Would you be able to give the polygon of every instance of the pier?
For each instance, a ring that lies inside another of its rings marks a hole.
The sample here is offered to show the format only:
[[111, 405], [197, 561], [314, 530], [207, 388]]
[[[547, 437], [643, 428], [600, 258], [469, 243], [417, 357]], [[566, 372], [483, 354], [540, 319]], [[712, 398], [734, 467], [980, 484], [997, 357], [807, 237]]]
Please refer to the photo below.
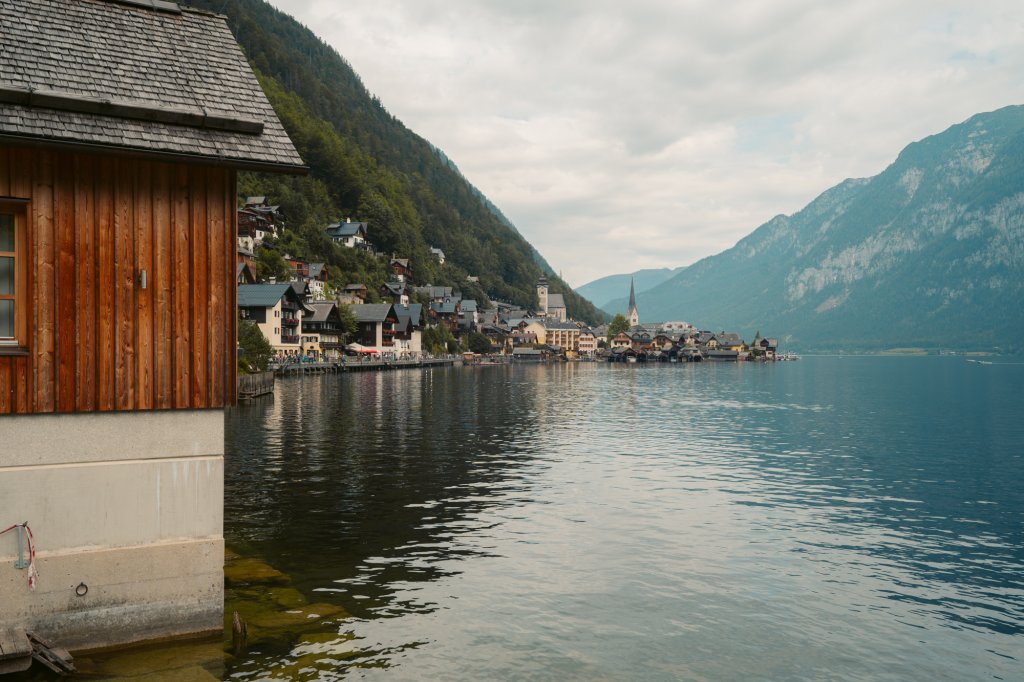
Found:
[[347, 358], [343, 361], [333, 362], [301, 363], [289, 363], [278, 365], [272, 365], [269, 369], [275, 376], [289, 376], [364, 371], [377, 371], [414, 368], [423, 368], [449, 366], [453, 366], [457, 363], [461, 364], [461, 359], [453, 358], [430, 358], [399, 360], [377, 359], [361, 359], [353, 360]]

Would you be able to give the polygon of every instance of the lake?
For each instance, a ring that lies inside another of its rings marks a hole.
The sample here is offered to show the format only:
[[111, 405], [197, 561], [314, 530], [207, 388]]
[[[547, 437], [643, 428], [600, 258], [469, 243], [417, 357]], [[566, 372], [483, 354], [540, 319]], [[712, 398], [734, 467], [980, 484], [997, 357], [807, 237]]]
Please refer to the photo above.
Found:
[[1024, 663], [1024, 421], [1021, 416], [1024, 365], [971, 362], [962, 357], [810, 357], [788, 363], [503, 366], [367, 373], [280, 380], [274, 398], [230, 411], [227, 421], [225, 537], [231, 551], [284, 573], [278, 582], [232, 589], [229, 610], [274, 595], [278, 609], [300, 620], [282, 629], [254, 614], [248, 648], [206, 669], [223, 679], [520, 680], [908, 680], [1021, 679]]

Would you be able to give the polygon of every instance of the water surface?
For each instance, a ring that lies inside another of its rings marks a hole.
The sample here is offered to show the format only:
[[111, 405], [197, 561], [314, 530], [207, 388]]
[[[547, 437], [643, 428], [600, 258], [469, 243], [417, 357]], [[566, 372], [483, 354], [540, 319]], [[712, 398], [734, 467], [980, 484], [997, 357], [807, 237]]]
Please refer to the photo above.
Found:
[[775, 680], [1020, 679], [1024, 652], [1024, 423], [1019, 416], [1024, 366], [970, 364], [962, 358], [807, 358], [795, 363], [649, 366], [570, 365], [461, 368], [316, 377], [281, 381], [274, 399], [231, 411], [227, 423], [225, 536], [229, 545], [285, 571], [308, 601], [335, 605], [348, 613], [229, 658], [222, 673], [227, 679], [386, 679]]

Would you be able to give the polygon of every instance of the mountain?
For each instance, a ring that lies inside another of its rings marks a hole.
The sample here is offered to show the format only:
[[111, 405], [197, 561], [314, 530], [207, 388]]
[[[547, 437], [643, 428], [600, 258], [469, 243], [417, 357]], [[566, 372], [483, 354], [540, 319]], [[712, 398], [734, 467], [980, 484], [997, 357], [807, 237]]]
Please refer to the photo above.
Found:
[[[991, 349], [1006, 352], [1024, 352], [1024, 106], [1013, 106], [977, 115], [943, 132], [909, 145], [888, 168], [873, 178], [847, 180], [830, 189], [794, 215], [774, 217], [730, 249], [689, 266], [670, 279], [637, 296], [642, 320], [682, 319], [704, 328], [735, 330], [749, 340], [756, 331], [781, 338], [790, 349], [880, 349], [900, 347]], [[604, 307], [625, 308], [624, 298]]]
[[634, 281], [635, 291], [639, 293], [646, 291], [678, 274], [684, 268], [680, 267], [675, 269], [665, 268], [640, 270], [632, 273], [612, 275], [600, 278], [577, 288], [576, 291], [610, 314], [627, 312], [624, 305], [621, 310], [609, 309], [605, 304], [628, 295], [631, 279]]
[[[370, 94], [347, 62], [303, 25], [261, 0], [188, 0], [195, 8], [224, 14], [294, 144], [311, 170], [306, 178], [241, 173], [239, 183], [242, 194], [267, 196], [269, 201], [282, 206], [290, 229], [278, 247], [294, 256], [326, 261], [334, 272], [351, 281], [364, 281], [373, 291], [386, 275], [386, 267], [360, 254], [333, 246], [323, 233], [326, 225], [345, 217], [369, 222], [370, 240], [380, 251], [413, 260], [413, 283], [458, 286], [467, 297], [504, 299], [532, 309], [537, 303], [535, 284], [542, 273], [547, 275], [551, 292], [563, 293], [570, 316], [596, 324], [606, 316], [568, 286], [493, 204], [468, 182], [441, 150], [410, 130]], [[437, 246], [445, 252], [446, 262], [440, 265], [428, 250]], [[479, 276], [479, 285], [467, 281], [467, 276]]]

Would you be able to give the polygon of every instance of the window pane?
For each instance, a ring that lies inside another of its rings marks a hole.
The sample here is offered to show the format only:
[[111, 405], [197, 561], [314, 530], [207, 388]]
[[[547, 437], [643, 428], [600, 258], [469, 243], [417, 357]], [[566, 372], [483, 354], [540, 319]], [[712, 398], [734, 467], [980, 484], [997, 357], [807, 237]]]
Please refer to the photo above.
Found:
[[0, 300], [0, 338], [12, 338], [14, 335], [14, 301], [10, 300]]
[[9, 257], [0, 257], [0, 295], [12, 295], [15, 293], [14, 289], [15, 277], [15, 258]]
[[14, 214], [0, 213], [0, 251], [6, 251], [11, 252], [15, 250], [14, 233]]

